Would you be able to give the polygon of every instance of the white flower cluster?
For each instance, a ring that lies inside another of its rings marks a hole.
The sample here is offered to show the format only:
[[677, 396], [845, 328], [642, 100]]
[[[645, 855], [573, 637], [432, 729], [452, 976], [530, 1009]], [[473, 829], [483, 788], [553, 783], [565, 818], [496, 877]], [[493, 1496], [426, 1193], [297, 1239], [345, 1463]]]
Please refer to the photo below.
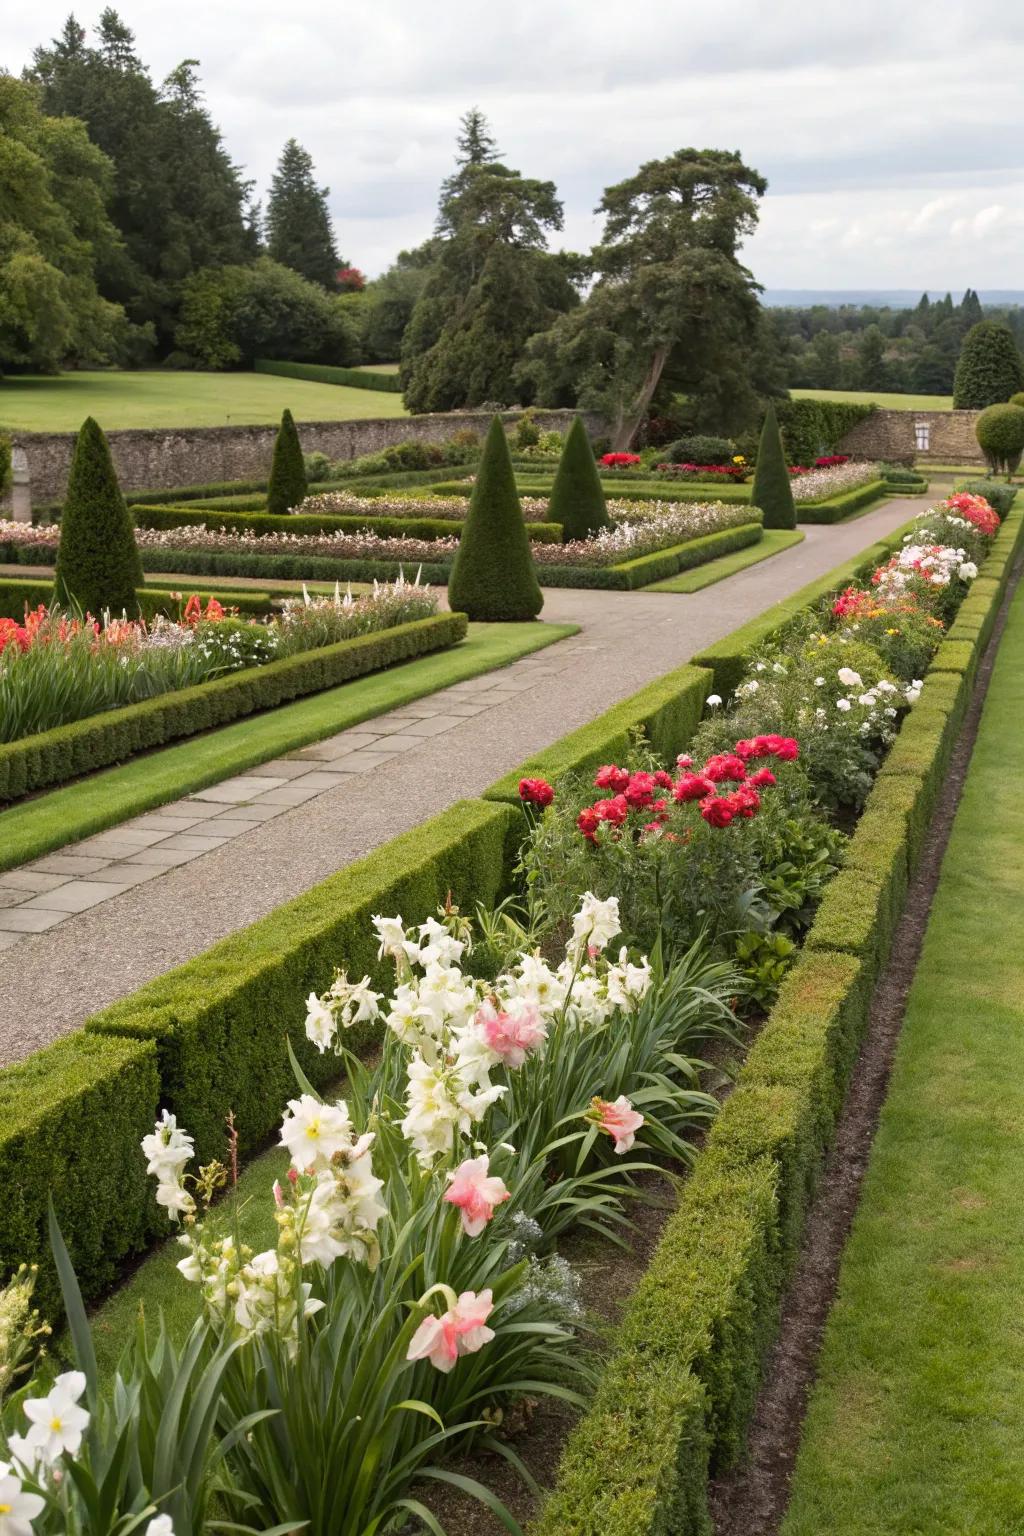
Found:
[[973, 580], [978, 574], [977, 565], [967, 559], [965, 549], [948, 546], [911, 543], [905, 546], [880, 573], [876, 588], [883, 599], [898, 597], [917, 578], [936, 588], [945, 588], [955, 576], [966, 582]]
[[195, 1210], [195, 1202], [184, 1186], [184, 1170], [194, 1153], [193, 1139], [177, 1126], [176, 1117], [165, 1109], [156, 1123], [154, 1132], [144, 1138], [141, 1144], [147, 1163], [146, 1171], [157, 1179], [156, 1199], [168, 1212], [170, 1217], [175, 1220], [181, 1215], [192, 1215]]
[[551, 545], [536, 544], [531, 547], [537, 564], [572, 564], [607, 565], [686, 542], [706, 534], [753, 521], [759, 516], [748, 504], [730, 505], [719, 503], [650, 502], [614, 500], [608, 502], [608, 510], [615, 523], [614, 528], [602, 530], [592, 538]]
[[794, 502], [801, 503], [821, 500], [849, 492], [879, 478], [878, 465], [873, 462], [863, 463], [851, 463], [810, 470], [805, 474], [793, 476], [791, 482]]

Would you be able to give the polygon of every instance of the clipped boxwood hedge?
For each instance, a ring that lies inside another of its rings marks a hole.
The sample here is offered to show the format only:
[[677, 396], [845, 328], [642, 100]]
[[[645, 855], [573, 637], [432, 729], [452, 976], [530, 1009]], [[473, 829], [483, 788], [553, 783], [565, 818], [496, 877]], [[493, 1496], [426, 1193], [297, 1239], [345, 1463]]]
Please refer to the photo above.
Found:
[[359, 388], [378, 392], [401, 393], [402, 388], [398, 375], [336, 366], [261, 359], [256, 359], [252, 365], [255, 372], [316, 382]]
[[757, 509], [751, 508], [752, 522], [698, 537], [675, 546], [611, 566], [599, 567], [541, 564], [536, 567], [541, 586], [615, 590], [636, 590], [760, 541], [763, 536], [761, 522], [752, 520], [759, 515]]
[[839, 522], [856, 512], [872, 505], [877, 501], [891, 494], [891, 490], [882, 479], [876, 479], [846, 493], [818, 502], [797, 502], [796, 507], [798, 523], [811, 524], [831, 524]]
[[[369, 531], [384, 537], [404, 537], [428, 541], [455, 536], [461, 531], [462, 520], [441, 518], [356, 515], [292, 513], [278, 516], [259, 511], [250, 516], [243, 511], [235, 511], [135, 505], [131, 510], [137, 526], [162, 530], [184, 527], [204, 526], [210, 530], [248, 532], [256, 534], [283, 533], [296, 536]], [[562, 529], [558, 523], [535, 522], [527, 524], [529, 536], [535, 542], [562, 543]]]
[[138, 1143], [152, 1127], [159, 1101], [156, 1049], [151, 1042], [93, 1036], [79, 1031], [16, 1064], [0, 1070], [0, 1178], [6, 1195], [0, 1205], [0, 1278], [26, 1259], [40, 1264], [36, 1301], [45, 1317], [56, 1319], [60, 1299], [47, 1238], [48, 1201], [51, 1197], [86, 1299], [97, 1295], [114, 1281], [120, 1264], [144, 1246], [153, 1231], [153, 1204]]
[[465, 615], [444, 613], [306, 652], [78, 721], [17, 741], [0, 745], [0, 801], [8, 801], [126, 759], [133, 754], [327, 688], [411, 658], [454, 645], [465, 637], [467, 626]]
[[[325, 991], [338, 965], [383, 987], [393, 971], [379, 959], [371, 919], [374, 913], [401, 914], [406, 922], [421, 922], [443, 904], [448, 892], [467, 910], [476, 900], [491, 905], [507, 894], [521, 833], [521, 818], [511, 807], [465, 800], [342, 871], [86, 1022], [88, 1033], [154, 1042], [159, 1060], [161, 1103], [170, 1108], [195, 1137], [200, 1162], [224, 1153], [224, 1116], [233, 1109], [243, 1151], [254, 1149], [272, 1132], [295, 1085], [283, 1043], [287, 1034], [308, 1077], [319, 1086], [337, 1076], [337, 1064], [331, 1055], [320, 1055], [304, 1035], [304, 999], [311, 990]], [[350, 1031], [346, 1044], [357, 1051], [371, 1040], [370, 1029]]]

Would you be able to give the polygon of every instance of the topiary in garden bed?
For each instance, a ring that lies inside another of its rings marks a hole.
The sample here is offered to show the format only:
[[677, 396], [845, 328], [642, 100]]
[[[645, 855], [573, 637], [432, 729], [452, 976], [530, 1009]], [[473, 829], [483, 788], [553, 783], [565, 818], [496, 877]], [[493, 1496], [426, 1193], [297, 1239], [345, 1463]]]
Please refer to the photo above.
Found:
[[536, 618], [544, 603], [535, 571], [516, 486], [505, 432], [500, 418], [495, 415], [488, 433], [448, 587], [449, 604], [454, 611], [466, 612], [472, 621], [516, 621]]
[[760, 437], [755, 475], [750, 503], [762, 509], [764, 516], [763, 526], [767, 529], [795, 529], [797, 519], [790, 478], [785, 459], [774, 403], [769, 401]]
[[548, 520], [562, 524], [564, 542], [584, 539], [609, 525], [604, 492], [592, 449], [582, 419], [575, 417], [569, 430], [552, 487], [548, 510]]
[[1024, 408], [1011, 404], [999, 404], [990, 406], [982, 412], [976, 424], [976, 434], [979, 444], [992, 471], [1006, 474], [1008, 478], [1016, 471], [1024, 454]]
[[107, 610], [116, 615], [137, 616], [136, 588], [143, 585], [144, 577], [131, 519], [122, 495], [105, 436], [93, 417], [88, 417], [80, 429], [73, 455], [62, 517], [53, 596], [54, 603], [67, 607], [76, 607], [98, 616]]
[[295, 424], [290, 410], [285, 408], [275, 442], [271, 471], [267, 494], [267, 510], [274, 514], [285, 514], [302, 503], [307, 493], [307, 479], [304, 460]]

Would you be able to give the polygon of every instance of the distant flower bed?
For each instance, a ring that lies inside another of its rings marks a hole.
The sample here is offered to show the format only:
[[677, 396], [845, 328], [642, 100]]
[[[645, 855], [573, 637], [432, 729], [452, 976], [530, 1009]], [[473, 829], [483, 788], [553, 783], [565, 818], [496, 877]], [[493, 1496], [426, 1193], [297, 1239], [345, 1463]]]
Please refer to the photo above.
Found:
[[879, 478], [879, 469], [876, 463], [856, 463], [844, 461], [810, 469], [791, 469], [793, 499], [799, 503], [823, 500], [852, 491]]
[[195, 685], [249, 667], [433, 614], [438, 601], [426, 588], [401, 580], [359, 597], [338, 592], [328, 600], [304, 597], [286, 603], [282, 615], [266, 622], [240, 620], [211, 599], [204, 609], [195, 595], [184, 602], [178, 620], [158, 616], [150, 623], [105, 615], [97, 619], [39, 606], [20, 623], [0, 617], [0, 741], [13, 741], [106, 711]]
[[701, 465], [693, 463], [659, 463], [654, 467], [657, 473], [673, 480], [687, 481], [702, 480], [718, 480], [724, 482], [742, 483], [748, 479], [751, 473], [751, 468], [739, 455], [735, 461], [727, 465]]
[[538, 565], [609, 566], [681, 544], [702, 536], [752, 521], [753, 513], [749, 505], [727, 505], [720, 503], [631, 502], [620, 499], [607, 504], [616, 526], [609, 530], [603, 530], [591, 539], [552, 545], [533, 545], [533, 553]]

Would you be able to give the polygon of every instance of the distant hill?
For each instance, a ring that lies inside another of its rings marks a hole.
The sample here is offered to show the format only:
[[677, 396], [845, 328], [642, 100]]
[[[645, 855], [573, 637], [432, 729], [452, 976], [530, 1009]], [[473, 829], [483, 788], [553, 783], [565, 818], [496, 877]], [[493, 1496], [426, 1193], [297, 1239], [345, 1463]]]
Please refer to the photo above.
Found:
[[[832, 290], [778, 289], [767, 288], [762, 296], [762, 302], [769, 307], [786, 307], [805, 308], [815, 305], [822, 305], [832, 308], [844, 306], [864, 306], [900, 308], [913, 308], [919, 302], [923, 289], [877, 290]], [[1024, 305], [1024, 290], [977, 290], [982, 304], [1001, 306]], [[943, 299], [946, 290], [928, 290], [929, 298], [935, 300]], [[962, 289], [951, 290], [955, 301], [960, 300]]]

